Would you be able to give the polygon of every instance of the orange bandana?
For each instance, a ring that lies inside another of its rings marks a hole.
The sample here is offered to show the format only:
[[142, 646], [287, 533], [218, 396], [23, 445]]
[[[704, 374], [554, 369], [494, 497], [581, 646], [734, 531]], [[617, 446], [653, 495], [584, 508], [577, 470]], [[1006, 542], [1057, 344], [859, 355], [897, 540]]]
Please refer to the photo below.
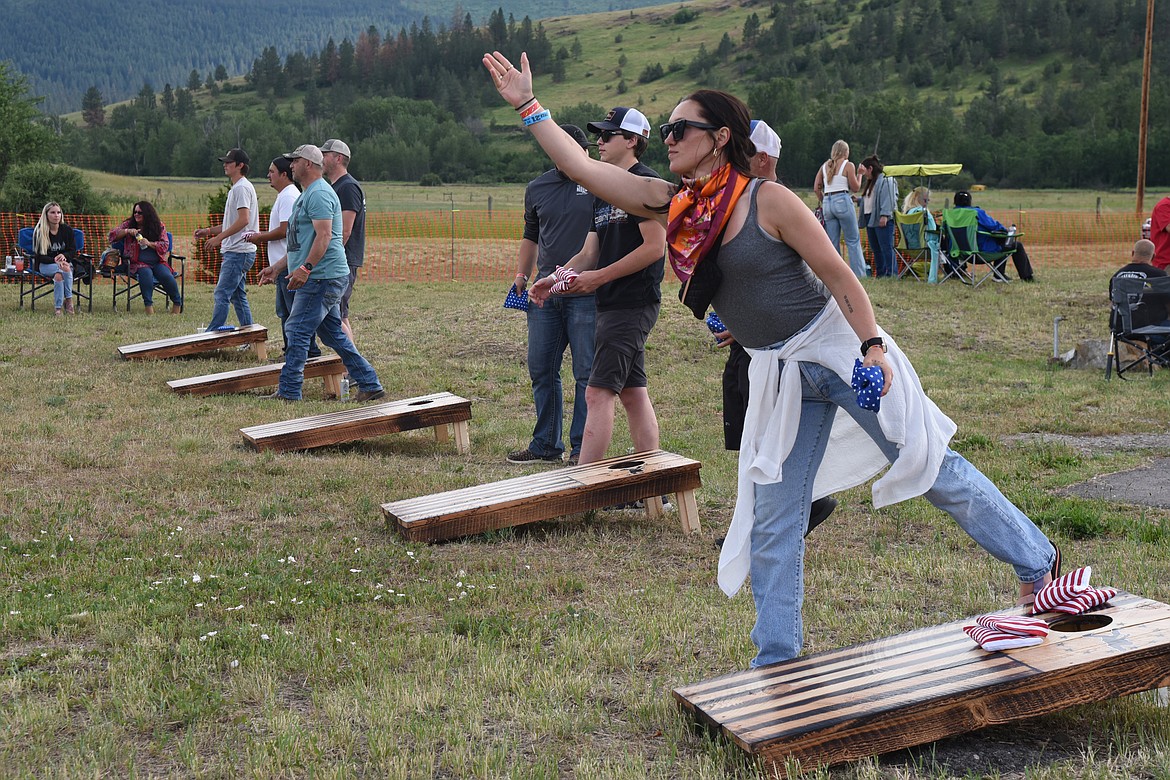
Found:
[[721, 232], [740, 196], [750, 181], [726, 164], [707, 176], [692, 180], [683, 179], [683, 186], [671, 201], [669, 208], [667, 240], [670, 263], [675, 273], [683, 282], [687, 281]]

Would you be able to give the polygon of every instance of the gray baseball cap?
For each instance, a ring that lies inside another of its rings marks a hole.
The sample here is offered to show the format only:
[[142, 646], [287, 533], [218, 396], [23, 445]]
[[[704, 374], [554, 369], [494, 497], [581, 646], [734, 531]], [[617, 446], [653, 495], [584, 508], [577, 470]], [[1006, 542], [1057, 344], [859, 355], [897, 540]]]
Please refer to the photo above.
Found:
[[320, 148], [322, 152], [334, 152], [343, 155], [347, 158], [351, 158], [351, 152], [349, 146], [343, 141], [336, 139], [329, 139], [324, 142]]
[[310, 144], [304, 144], [299, 146], [293, 151], [289, 153], [285, 153], [283, 156], [289, 159], [303, 158], [314, 164], [319, 165], [323, 165], [323, 156], [321, 151], [317, 146]]

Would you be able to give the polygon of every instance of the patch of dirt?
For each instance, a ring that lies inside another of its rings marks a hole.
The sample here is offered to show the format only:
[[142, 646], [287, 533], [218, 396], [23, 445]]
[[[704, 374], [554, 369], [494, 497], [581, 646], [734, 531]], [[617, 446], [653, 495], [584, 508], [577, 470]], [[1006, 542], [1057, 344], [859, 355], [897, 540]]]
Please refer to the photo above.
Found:
[[[1085, 481], [1066, 487], [1060, 494], [1140, 506], [1170, 508], [1170, 480], [1165, 479], [1170, 467], [1170, 458], [1159, 458], [1144, 466], [1115, 473], [1099, 475]], [[1088, 437], [1041, 433], [1037, 434], [1022, 434], [1006, 437], [1008, 441], [1049, 443], [1064, 445], [1084, 456], [1100, 452], [1137, 451], [1152, 451], [1165, 452], [1170, 450], [1170, 434], [1123, 434]]]

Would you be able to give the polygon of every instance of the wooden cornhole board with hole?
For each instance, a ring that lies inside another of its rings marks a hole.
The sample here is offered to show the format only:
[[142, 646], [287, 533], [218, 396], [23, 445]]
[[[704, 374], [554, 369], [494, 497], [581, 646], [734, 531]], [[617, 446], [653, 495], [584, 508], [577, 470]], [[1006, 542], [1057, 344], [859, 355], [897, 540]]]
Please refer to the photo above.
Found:
[[[800, 771], [902, 749], [989, 726], [1040, 716], [1075, 706], [1170, 685], [1170, 606], [1123, 592], [1107, 604], [1077, 617], [1048, 612], [1041, 616], [1053, 627], [1042, 645], [999, 652], [985, 652], [962, 631], [969, 619], [715, 678], [675, 689], [675, 700], [700, 724], [727, 737], [751, 756], [762, 758], [783, 776], [789, 758], [799, 762]], [[1022, 607], [1001, 614], [1027, 614]]]
[[699, 525], [694, 490], [700, 486], [699, 462], [669, 452], [655, 450], [612, 458], [584, 465], [555, 469], [492, 483], [384, 504], [383, 509], [388, 526], [396, 529], [408, 540], [432, 542], [545, 520], [580, 512], [645, 499], [648, 513], [653, 519], [662, 515], [661, 495], [675, 493], [684, 532], [698, 531]]
[[250, 345], [259, 360], [267, 360], [266, 344], [267, 336], [267, 327], [254, 324], [237, 328], [231, 331], [210, 331], [122, 346], [117, 349], [122, 358], [129, 360], [157, 360], [205, 353], [224, 348]]
[[471, 418], [470, 401], [446, 392], [378, 404], [369, 404], [356, 408], [240, 429], [243, 438], [259, 450], [303, 450], [362, 440], [378, 436], [434, 426], [436, 440], [441, 443], [449, 440], [448, 425], [453, 427], [458, 453], [465, 454], [470, 451], [468, 422]]
[[[284, 363], [276, 363], [242, 369], [168, 381], [167, 385], [178, 394], [202, 396], [235, 393], [261, 388], [277, 386]], [[346, 373], [346, 368], [337, 354], [312, 358], [305, 363], [303, 375], [305, 379], [321, 377], [324, 381], [326, 392], [336, 397], [340, 395], [340, 377]]]

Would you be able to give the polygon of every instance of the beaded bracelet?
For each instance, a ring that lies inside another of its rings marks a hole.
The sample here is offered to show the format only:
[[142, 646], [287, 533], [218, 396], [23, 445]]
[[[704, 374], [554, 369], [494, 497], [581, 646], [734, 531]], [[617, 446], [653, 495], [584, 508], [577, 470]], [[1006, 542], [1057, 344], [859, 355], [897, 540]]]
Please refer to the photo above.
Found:
[[525, 119], [530, 116], [543, 110], [543, 108], [534, 96], [532, 101], [522, 110], [520, 112], [521, 119]]
[[551, 112], [547, 109], [523, 119], [525, 127], [551, 118]]

